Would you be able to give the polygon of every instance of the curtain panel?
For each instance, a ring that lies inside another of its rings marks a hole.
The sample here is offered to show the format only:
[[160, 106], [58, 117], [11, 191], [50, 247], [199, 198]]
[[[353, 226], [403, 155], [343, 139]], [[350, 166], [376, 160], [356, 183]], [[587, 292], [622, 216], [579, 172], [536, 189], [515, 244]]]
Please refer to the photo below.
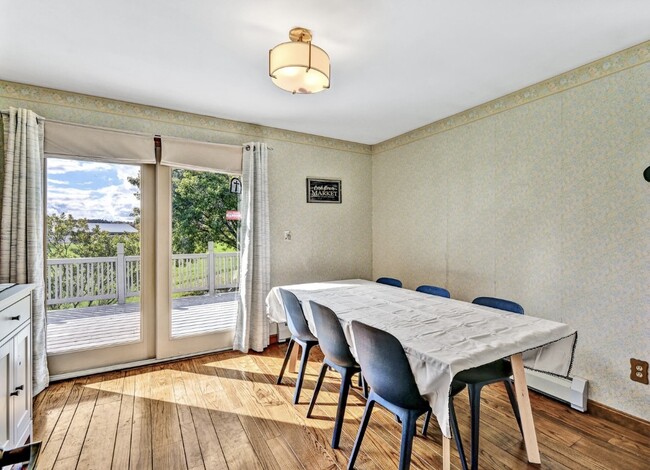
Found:
[[24, 109], [11, 108], [7, 114], [2, 113], [3, 139], [0, 160], [0, 249], [0, 283], [34, 284], [32, 315], [33, 395], [41, 392], [49, 383], [46, 349], [46, 320], [44, 290], [44, 281], [43, 188], [44, 128], [43, 123], [34, 112]]
[[246, 353], [251, 349], [260, 352], [269, 345], [269, 321], [266, 316], [265, 299], [270, 289], [270, 247], [267, 161], [268, 157], [268, 149], [265, 143], [250, 143], [244, 145], [242, 168], [242, 183], [243, 187], [240, 210], [241, 214], [240, 243], [241, 250], [240, 273], [240, 296], [233, 348]]

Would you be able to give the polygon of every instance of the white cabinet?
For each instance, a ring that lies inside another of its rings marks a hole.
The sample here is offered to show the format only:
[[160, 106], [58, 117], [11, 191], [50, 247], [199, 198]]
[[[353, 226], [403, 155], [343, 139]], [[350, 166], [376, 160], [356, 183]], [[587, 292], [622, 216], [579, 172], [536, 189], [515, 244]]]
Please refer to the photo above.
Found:
[[31, 325], [31, 286], [17, 285], [6, 289], [0, 292], [0, 448], [13, 448], [21, 445], [31, 438], [32, 426]]

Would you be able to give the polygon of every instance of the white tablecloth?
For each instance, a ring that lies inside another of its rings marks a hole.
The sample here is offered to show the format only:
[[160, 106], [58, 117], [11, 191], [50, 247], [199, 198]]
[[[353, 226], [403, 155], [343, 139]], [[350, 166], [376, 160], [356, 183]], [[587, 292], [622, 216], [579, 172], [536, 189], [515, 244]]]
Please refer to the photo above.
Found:
[[576, 330], [567, 325], [526, 315], [515, 314], [456, 300], [439, 297], [359, 279], [349, 280], [292, 285], [273, 288], [266, 299], [269, 318], [277, 323], [286, 321], [279, 291], [282, 288], [293, 292], [302, 303], [304, 313], [314, 335], [313, 318], [308, 301], [312, 300], [332, 309], [340, 319], [355, 355], [354, 339], [351, 333], [351, 321], [356, 320], [389, 332], [398, 338], [404, 347], [420, 391], [429, 401], [444, 434], [450, 438], [448, 393], [452, 379], [457, 372], [523, 352], [524, 363], [527, 368], [562, 376], [569, 376], [577, 335]]

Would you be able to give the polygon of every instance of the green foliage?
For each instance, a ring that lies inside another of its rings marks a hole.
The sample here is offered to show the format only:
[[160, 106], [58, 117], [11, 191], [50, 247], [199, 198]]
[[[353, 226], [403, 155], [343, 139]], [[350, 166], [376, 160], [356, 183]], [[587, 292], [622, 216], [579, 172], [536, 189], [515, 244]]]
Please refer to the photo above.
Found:
[[208, 241], [213, 241], [217, 244], [224, 245], [232, 250], [237, 250], [237, 237], [239, 226], [239, 221], [226, 221], [225, 216], [227, 210], [238, 210], [238, 195], [230, 192], [229, 175], [214, 173], [175, 169], [172, 173], [172, 249], [174, 253], [193, 253], [206, 252]]
[[47, 214], [47, 244], [48, 258], [65, 258], [106, 257], [117, 256], [117, 243], [124, 243], [126, 256], [139, 255], [140, 251], [140, 238], [139, 233], [112, 235], [107, 232], [101, 231], [97, 226], [89, 231], [87, 219], [76, 219], [69, 214]]
[[75, 219], [69, 214], [62, 213], [60, 214], [47, 214], [47, 244], [48, 258], [63, 258], [80, 257], [76, 249], [74, 236], [79, 232], [87, 230], [87, 219]]

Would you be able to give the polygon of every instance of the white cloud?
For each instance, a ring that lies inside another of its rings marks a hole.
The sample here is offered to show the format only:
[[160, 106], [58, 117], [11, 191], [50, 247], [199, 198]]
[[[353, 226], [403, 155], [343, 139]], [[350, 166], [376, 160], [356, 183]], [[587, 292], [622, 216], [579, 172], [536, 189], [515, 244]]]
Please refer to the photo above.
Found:
[[87, 172], [91, 172], [105, 170], [112, 170], [113, 165], [98, 162], [75, 160], [70, 160], [54, 158], [47, 158], [47, 170], [48, 174], [65, 174], [69, 172], [76, 172], [80, 171]]
[[[134, 207], [140, 207], [140, 203], [134, 195], [136, 188], [127, 181], [127, 176], [137, 177], [139, 166], [110, 164], [67, 160], [56, 160], [57, 164], [54, 169], [54, 174], [64, 175], [68, 172], [79, 171], [86, 171], [101, 172], [106, 176], [106, 171], [114, 171], [117, 177], [102, 177], [92, 183], [103, 182], [102, 187], [91, 189], [83, 188], [90, 182], [79, 182], [72, 185], [67, 185], [65, 180], [48, 178], [47, 206], [48, 213], [59, 213], [64, 212], [76, 218], [119, 220], [133, 220], [131, 213]], [[52, 168], [48, 166], [48, 174], [52, 174]], [[87, 177], [92, 178], [91, 173]]]
[[47, 181], [49, 186], [50, 184], [57, 185], [68, 185], [70, 184], [69, 181], [60, 180], [51, 178], [48, 178]]
[[135, 197], [132, 190], [128, 190], [122, 185], [113, 185], [94, 190], [64, 187], [52, 187], [47, 189], [48, 213], [59, 213], [64, 212], [78, 218], [117, 220], [132, 220], [130, 214], [134, 207], [139, 207], [140, 203]]

